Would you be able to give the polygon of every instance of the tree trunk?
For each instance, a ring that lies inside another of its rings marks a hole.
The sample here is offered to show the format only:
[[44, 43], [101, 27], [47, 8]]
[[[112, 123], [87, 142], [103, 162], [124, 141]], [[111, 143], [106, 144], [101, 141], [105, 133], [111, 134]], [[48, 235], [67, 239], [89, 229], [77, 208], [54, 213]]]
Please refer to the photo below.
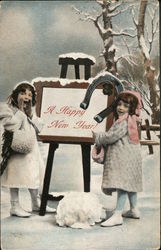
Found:
[[141, 0], [140, 5], [137, 30], [137, 35], [138, 39], [139, 47], [143, 56], [143, 60], [146, 73], [146, 77], [149, 88], [152, 114], [151, 119], [152, 117], [152, 122], [153, 124], [157, 124], [160, 123], [160, 119], [159, 100], [159, 96], [158, 96], [156, 88], [157, 82], [155, 78], [155, 68], [152, 66], [149, 52], [145, 42], [144, 33], [144, 26], [145, 14], [148, 1], [149, 0]]
[[110, 3], [105, 0], [104, 0], [102, 6], [103, 22], [104, 28], [106, 32], [104, 33], [102, 37], [104, 45], [104, 49], [103, 54], [105, 60], [106, 66], [106, 70], [115, 75], [116, 75], [117, 69], [116, 64], [114, 60], [115, 54], [115, 50], [113, 44], [112, 26], [112, 24], [111, 19], [109, 15], [110, 13], [110, 8], [109, 10], [110, 4]]

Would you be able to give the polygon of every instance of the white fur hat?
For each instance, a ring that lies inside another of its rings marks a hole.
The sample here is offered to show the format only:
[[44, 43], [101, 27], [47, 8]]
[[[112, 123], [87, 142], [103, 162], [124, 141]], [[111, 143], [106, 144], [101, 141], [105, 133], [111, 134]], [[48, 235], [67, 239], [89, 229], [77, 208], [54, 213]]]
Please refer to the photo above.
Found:
[[36, 91], [35, 86], [31, 83], [25, 80], [23, 81], [18, 83], [14, 86], [13, 90], [14, 90], [19, 86], [22, 84], [27, 84], [34, 88], [35, 92]]

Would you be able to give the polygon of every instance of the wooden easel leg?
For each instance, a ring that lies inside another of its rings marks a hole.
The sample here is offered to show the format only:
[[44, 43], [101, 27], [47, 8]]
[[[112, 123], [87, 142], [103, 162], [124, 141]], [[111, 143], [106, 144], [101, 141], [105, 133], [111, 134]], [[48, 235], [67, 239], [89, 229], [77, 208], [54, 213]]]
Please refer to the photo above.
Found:
[[80, 76], [79, 65], [74, 65], [75, 69], [75, 77], [76, 79], [80, 79]]
[[81, 144], [82, 154], [83, 171], [84, 189], [84, 192], [90, 192], [90, 156], [91, 146], [86, 144]]
[[52, 168], [53, 161], [54, 157], [55, 151], [58, 147], [59, 145], [56, 143], [50, 143], [49, 148], [47, 162], [45, 173], [43, 188], [41, 200], [41, 203], [39, 215], [41, 216], [45, 215], [47, 202], [48, 198], [48, 195], [50, 183]]
[[88, 80], [90, 78], [91, 74], [91, 69], [90, 65], [86, 64], [84, 69], [85, 79], [86, 80]]
[[66, 78], [67, 74], [67, 70], [68, 66], [67, 64], [62, 64], [61, 73], [60, 74], [60, 78]]

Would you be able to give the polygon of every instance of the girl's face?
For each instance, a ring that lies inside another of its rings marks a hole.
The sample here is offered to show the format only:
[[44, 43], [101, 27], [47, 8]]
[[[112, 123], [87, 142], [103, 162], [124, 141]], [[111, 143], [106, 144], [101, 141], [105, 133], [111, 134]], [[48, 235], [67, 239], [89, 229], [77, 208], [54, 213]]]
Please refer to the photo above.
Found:
[[129, 112], [129, 107], [130, 105], [122, 100], [120, 100], [117, 105], [116, 111], [118, 116], [121, 116]]
[[20, 104], [24, 107], [22, 108], [26, 108], [27, 105], [32, 102], [32, 92], [28, 89], [27, 89], [24, 91], [19, 92], [17, 99], [18, 105]]

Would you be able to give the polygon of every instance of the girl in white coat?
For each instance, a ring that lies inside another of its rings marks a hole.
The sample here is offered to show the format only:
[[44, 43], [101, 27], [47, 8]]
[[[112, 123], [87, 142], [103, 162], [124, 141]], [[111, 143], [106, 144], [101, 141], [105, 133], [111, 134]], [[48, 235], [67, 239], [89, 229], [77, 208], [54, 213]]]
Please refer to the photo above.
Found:
[[[38, 212], [40, 208], [39, 189], [42, 183], [43, 177], [44, 168], [44, 164], [40, 154], [39, 148], [37, 140], [37, 133], [42, 129], [43, 125], [40, 118], [36, 117], [32, 112], [32, 106], [34, 106], [36, 102], [36, 95], [35, 88], [28, 82], [20, 82], [14, 89], [8, 99], [8, 104], [1, 105], [0, 110], [0, 119], [6, 133], [14, 135], [17, 130], [23, 129], [25, 132], [23, 140], [25, 145], [28, 139], [28, 137], [32, 135], [32, 140], [30, 152], [24, 153], [18, 153], [11, 149], [5, 149], [5, 145], [11, 144], [12, 140], [8, 135], [5, 139], [9, 141], [4, 143], [2, 149], [3, 165], [3, 170], [1, 164], [1, 175], [2, 173], [1, 182], [2, 186], [10, 188], [10, 197], [11, 205], [10, 214], [15, 216], [22, 217], [29, 217], [32, 213], [27, 212], [20, 206], [19, 201], [19, 188], [28, 188], [31, 196], [32, 206], [32, 212]], [[55, 212], [55, 209], [46, 208], [48, 212]], [[16, 145], [18, 143], [19, 137], [17, 139]]]

